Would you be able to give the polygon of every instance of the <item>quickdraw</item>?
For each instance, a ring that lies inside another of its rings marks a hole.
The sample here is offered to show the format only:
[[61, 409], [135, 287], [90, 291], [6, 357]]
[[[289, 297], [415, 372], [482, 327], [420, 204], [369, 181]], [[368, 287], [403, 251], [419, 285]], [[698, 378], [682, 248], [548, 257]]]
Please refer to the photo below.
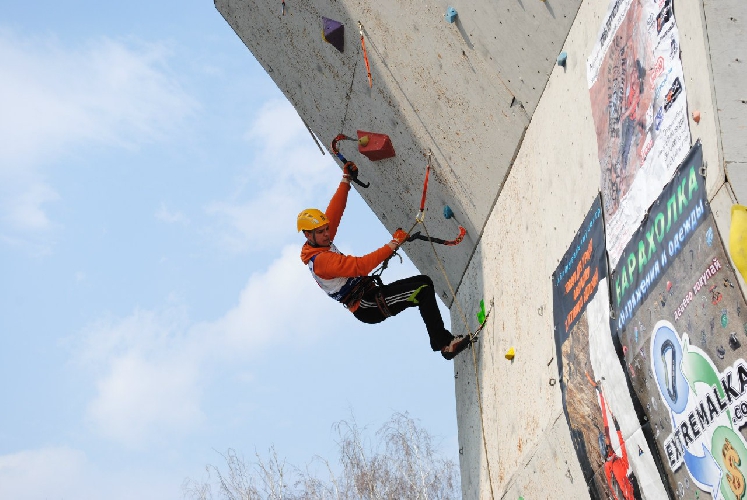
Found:
[[[458, 226], [459, 232], [458, 236], [452, 240], [448, 240], [432, 237], [428, 234], [422, 235], [420, 231], [412, 233], [412, 229], [418, 224], [424, 224], [425, 216], [425, 208], [430, 171], [431, 171], [431, 159], [432, 153], [428, 151], [427, 155], [428, 159], [422, 194], [420, 206], [415, 223], [408, 233], [411, 233], [406, 241], [422, 240], [437, 244], [452, 246], [457, 245], [462, 242], [466, 234], [466, 229], [460, 225]], [[453, 216], [453, 212], [450, 214]]]
[[369, 62], [366, 51], [364, 38], [363, 27], [362, 23], [359, 20], [358, 24], [361, 40], [362, 49], [366, 68], [368, 77], [369, 87], [372, 88], [372, 80]]
[[330, 148], [332, 152], [343, 164], [343, 166], [347, 168], [352, 181], [364, 188], [368, 188], [371, 183], [364, 183], [358, 179], [358, 168], [354, 162], [349, 161], [339, 152], [338, 143], [341, 140], [357, 140], [342, 134], [338, 134], [333, 140]]
[[[432, 244], [439, 244], [447, 246], [454, 246], [460, 244], [466, 235], [466, 229], [460, 225], [458, 226], [459, 232], [458, 236], [451, 240], [447, 240], [430, 236], [425, 225], [425, 205], [427, 197], [427, 192], [430, 170], [431, 172], [431, 163], [430, 161], [431, 153], [429, 152], [426, 172], [421, 200], [420, 209], [415, 219], [417, 219], [408, 232], [407, 242], [418, 240], [426, 241]], [[398, 256], [402, 262], [402, 258], [396, 251], [386, 259], [382, 263], [372, 274], [380, 276], [388, 266], [390, 261], [394, 256]], [[419, 231], [413, 233], [412, 231], [419, 224], [423, 224], [426, 234], [425, 236]], [[451, 216], [454, 215], [450, 208]], [[446, 217], [447, 219], [452, 217]]]

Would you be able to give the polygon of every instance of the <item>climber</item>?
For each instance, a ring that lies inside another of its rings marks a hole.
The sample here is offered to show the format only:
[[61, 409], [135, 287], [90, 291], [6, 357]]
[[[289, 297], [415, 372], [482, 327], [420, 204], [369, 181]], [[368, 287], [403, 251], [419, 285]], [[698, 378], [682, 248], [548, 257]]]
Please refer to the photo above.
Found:
[[641, 498], [637, 479], [630, 466], [625, 443], [620, 427], [610, 408], [610, 412], [620, 446], [621, 456], [617, 455], [612, 445], [604, 395], [598, 384], [596, 387], [603, 417], [604, 427], [604, 444], [606, 449], [601, 451], [605, 457], [604, 469], [610, 492], [615, 500], [637, 500]]
[[350, 188], [351, 174], [347, 165], [343, 170], [343, 177], [325, 212], [313, 208], [302, 211], [297, 218], [297, 231], [303, 231], [306, 241], [302, 248], [301, 259], [309, 268], [318, 285], [331, 297], [340, 302], [362, 322], [372, 324], [378, 323], [411, 307], [417, 306], [425, 324], [433, 351], [440, 351], [445, 359], [450, 360], [471, 344], [469, 336], [453, 336], [445, 327], [436, 300], [432, 279], [425, 275], [414, 276], [384, 285], [379, 277], [367, 275], [391, 255], [409, 236], [401, 229], [397, 230], [389, 243], [362, 257], [346, 256], [339, 251], [333, 242], [346, 205]]

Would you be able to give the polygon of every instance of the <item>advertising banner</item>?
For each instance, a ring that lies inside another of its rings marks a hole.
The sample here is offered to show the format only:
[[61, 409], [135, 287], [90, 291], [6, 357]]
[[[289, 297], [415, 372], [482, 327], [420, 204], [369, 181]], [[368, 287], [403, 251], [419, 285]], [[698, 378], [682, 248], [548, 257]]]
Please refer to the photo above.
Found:
[[649, 210], [647, 218], [625, 248], [612, 277], [613, 330], [619, 338], [629, 379], [651, 425], [658, 454], [661, 458], [669, 485], [679, 498], [741, 499], [745, 497], [745, 479], [747, 475], [747, 443], [743, 432], [747, 417], [747, 310], [707, 201], [701, 145], [697, 143]]
[[610, 265], [615, 267], [625, 245], [642, 220], [645, 211], [656, 198], [690, 148], [690, 136], [679, 44], [679, 35], [673, 13], [673, 0], [612, 0], [594, 48], [587, 62], [587, 74], [601, 170], [601, 183]]
[[598, 195], [571, 245], [553, 275], [553, 304], [556, 348], [564, 410], [571, 433], [571, 437], [592, 499], [615, 498], [629, 500], [647, 498], [666, 498], [667, 494], [640, 423], [620, 360], [620, 354], [614, 344], [610, 329], [609, 301], [601, 199]]

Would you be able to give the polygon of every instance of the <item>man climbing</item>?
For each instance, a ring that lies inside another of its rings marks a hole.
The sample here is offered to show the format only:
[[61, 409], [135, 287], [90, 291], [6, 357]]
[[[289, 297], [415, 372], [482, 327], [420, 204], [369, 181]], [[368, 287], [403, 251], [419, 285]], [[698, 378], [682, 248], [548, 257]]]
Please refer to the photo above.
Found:
[[598, 393], [604, 424], [604, 431], [605, 437], [604, 442], [606, 450], [602, 450], [606, 455], [604, 467], [609, 488], [615, 500], [637, 500], [641, 498], [637, 480], [629, 464], [625, 442], [617, 420], [610, 409], [610, 412], [620, 446], [621, 456], [617, 456], [612, 444], [604, 394], [597, 384], [596, 388]]
[[430, 346], [435, 351], [440, 351], [444, 359], [451, 360], [469, 345], [470, 336], [454, 336], [445, 328], [437, 303], [432, 279], [425, 275], [415, 276], [384, 285], [378, 277], [367, 275], [393, 254], [396, 249], [407, 240], [409, 235], [399, 228], [389, 243], [362, 257], [345, 256], [332, 244], [346, 206], [352, 176], [347, 164], [343, 170], [343, 177], [325, 212], [313, 208], [302, 211], [297, 218], [297, 231], [303, 231], [306, 241], [302, 248], [301, 259], [309, 268], [318, 285], [332, 298], [340, 302], [362, 322], [372, 324], [378, 323], [411, 307], [418, 306], [430, 339]]

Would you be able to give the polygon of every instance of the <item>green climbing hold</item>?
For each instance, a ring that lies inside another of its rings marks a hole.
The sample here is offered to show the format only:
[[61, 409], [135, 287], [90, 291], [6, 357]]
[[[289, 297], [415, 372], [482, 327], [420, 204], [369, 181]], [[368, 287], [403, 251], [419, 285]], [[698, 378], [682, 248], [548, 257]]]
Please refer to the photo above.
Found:
[[485, 300], [481, 300], [480, 303], [480, 309], [477, 313], [477, 318], [479, 322], [480, 326], [481, 325], [485, 322], [486, 316], [484, 301]]
[[721, 323], [722, 327], [726, 327], [728, 323], [728, 319], [727, 314], [726, 312], [723, 312], [721, 316]]

